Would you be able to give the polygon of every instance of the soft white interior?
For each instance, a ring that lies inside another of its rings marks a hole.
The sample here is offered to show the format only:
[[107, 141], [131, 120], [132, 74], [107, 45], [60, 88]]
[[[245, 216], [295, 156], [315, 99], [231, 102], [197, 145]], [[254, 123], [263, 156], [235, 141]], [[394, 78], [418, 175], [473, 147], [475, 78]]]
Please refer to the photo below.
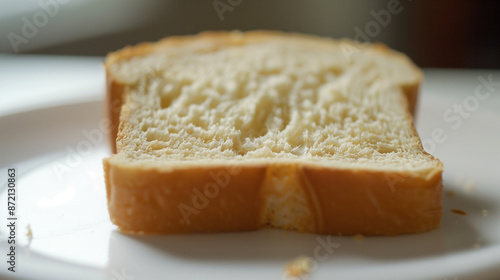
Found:
[[128, 82], [128, 113], [118, 139], [119, 157], [136, 160], [167, 160], [171, 162], [205, 160], [273, 159], [311, 161], [323, 164], [364, 165], [422, 168], [435, 166], [436, 162], [422, 150], [418, 136], [414, 131], [401, 86], [417, 83], [418, 75], [409, 63], [398, 56], [379, 53], [367, 48], [353, 54], [342, 50], [342, 46], [314, 48], [310, 45], [288, 44], [286, 40], [220, 48], [209, 51], [184, 50], [171, 48], [145, 56], [118, 62], [111, 68], [115, 76]]

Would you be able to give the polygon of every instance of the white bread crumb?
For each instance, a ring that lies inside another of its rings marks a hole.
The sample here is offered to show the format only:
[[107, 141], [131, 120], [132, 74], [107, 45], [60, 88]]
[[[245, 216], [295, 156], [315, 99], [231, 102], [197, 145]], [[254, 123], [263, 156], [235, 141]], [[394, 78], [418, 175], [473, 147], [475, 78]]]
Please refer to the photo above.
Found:
[[472, 180], [468, 180], [465, 184], [464, 188], [466, 192], [470, 193], [473, 192], [474, 192], [475, 188], [474, 181]]
[[292, 278], [304, 276], [310, 273], [313, 266], [312, 260], [310, 257], [304, 256], [299, 256], [287, 264], [285, 268], [285, 274], [286, 278]]
[[30, 225], [29, 223], [26, 227], [27, 230], [26, 235], [28, 238], [28, 239], [30, 243], [33, 238], [33, 233]]

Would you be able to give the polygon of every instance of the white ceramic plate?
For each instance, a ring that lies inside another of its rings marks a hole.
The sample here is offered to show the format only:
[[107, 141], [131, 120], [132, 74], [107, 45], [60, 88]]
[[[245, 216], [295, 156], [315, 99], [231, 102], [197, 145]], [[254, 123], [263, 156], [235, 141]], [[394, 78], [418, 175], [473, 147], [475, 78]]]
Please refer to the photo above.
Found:
[[[324, 236], [296, 233], [270, 229], [253, 232], [200, 235], [134, 237], [120, 234], [110, 222], [107, 213], [101, 160], [109, 154], [102, 125], [101, 101], [79, 102], [0, 116], [1, 143], [0, 172], [0, 222], [7, 223], [6, 200], [7, 168], [17, 168], [17, 252], [16, 273], [8, 272], [6, 260], [8, 230], [2, 225], [0, 236], [1, 252], [0, 277], [30, 279], [108, 279], [120, 280], [143, 279], [283, 279], [284, 266], [293, 259], [302, 255], [312, 257], [314, 265], [309, 279], [496, 279], [500, 274], [500, 88], [496, 85], [489, 96], [483, 99], [485, 87], [475, 96], [475, 91], [481, 83], [477, 76], [488, 78], [489, 72], [428, 71], [418, 114], [418, 129], [427, 148], [443, 161], [445, 167], [444, 178], [444, 214], [441, 228], [427, 233], [394, 237], [378, 237], [356, 240], [350, 237]], [[458, 209], [468, 212], [466, 216], [451, 213], [451, 209]], [[454, 113], [454, 105], [463, 105], [466, 111]], [[34, 236], [30, 242], [26, 234], [29, 224]], [[493, 80], [500, 80], [499, 72], [493, 72]]]

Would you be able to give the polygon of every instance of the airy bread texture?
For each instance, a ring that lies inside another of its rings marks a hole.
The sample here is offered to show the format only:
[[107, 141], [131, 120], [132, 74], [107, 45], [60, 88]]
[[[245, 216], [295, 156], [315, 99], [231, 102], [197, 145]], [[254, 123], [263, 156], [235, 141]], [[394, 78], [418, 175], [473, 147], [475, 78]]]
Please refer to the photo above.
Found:
[[252, 230], [265, 226], [328, 234], [390, 235], [426, 231], [439, 225], [442, 212], [441, 162], [425, 152], [414, 128], [412, 115], [422, 74], [405, 56], [380, 45], [361, 45], [348, 40], [336, 41], [303, 35], [268, 32], [213, 32], [193, 36], [168, 38], [158, 43], [129, 47], [109, 55], [106, 61], [109, 112], [116, 129], [116, 153], [104, 161], [110, 218], [123, 232], [140, 233], [161, 233], [210, 232]]

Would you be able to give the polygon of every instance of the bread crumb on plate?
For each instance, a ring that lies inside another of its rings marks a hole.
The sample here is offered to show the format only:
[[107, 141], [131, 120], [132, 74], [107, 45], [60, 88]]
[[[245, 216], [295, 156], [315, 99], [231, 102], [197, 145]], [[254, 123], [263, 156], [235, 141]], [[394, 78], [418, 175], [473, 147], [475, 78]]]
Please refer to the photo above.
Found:
[[474, 192], [475, 188], [475, 185], [473, 181], [472, 180], [468, 180], [465, 184], [464, 187], [465, 191], [469, 193]]
[[30, 242], [31, 242], [31, 241], [33, 238], [33, 233], [30, 225], [29, 223], [26, 227], [27, 230], [26, 235], [28, 238]]
[[288, 278], [298, 277], [306, 275], [310, 273], [313, 266], [313, 263], [311, 258], [306, 256], [299, 256], [287, 264], [285, 268], [285, 276]]
[[459, 209], [451, 209], [451, 213], [452, 212], [456, 214], [463, 215], [463, 216], [467, 215], [467, 212]]

